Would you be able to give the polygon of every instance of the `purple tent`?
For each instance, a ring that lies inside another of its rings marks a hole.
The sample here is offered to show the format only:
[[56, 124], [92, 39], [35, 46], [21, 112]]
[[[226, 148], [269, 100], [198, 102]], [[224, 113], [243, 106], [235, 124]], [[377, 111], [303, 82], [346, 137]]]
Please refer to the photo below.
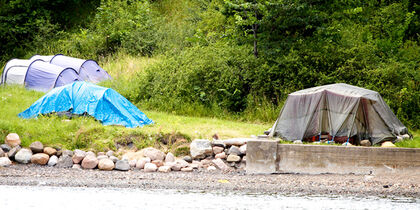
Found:
[[69, 84], [75, 81], [82, 81], [81, 77], [77, 73], [73, 68], [65, 68], [48, 63], [47, 63], [42, 60], [35, 60], [30, 64], [28, 68], [24, 79], [25, 87], [29, 89], [32, 89], [45, 92], [51, 89]]
[[82, 80], [91, 82], [96, 83], [101, 81], [106, 80], [111, 78], [109, 74], [103, 69], [99, 66], [97, 62], [93, 60], [87, 60], [65, 56], [61, 54], [57, 54], [51, 59], [50, 63], [56, 65], [66, 68], [71, 68], [75, 69], [82, 79]]

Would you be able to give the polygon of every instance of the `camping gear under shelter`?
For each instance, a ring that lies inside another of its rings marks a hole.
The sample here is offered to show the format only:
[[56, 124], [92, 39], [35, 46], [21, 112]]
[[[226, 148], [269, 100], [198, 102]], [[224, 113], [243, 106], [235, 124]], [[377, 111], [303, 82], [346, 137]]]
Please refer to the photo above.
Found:
[[148, 117], [135, 106], [125, 98], [114, 90], [109, 88], [107, 88], [84, 82], [74, 82], [74, 83], [61, 87], [55, 88], [39, 99], [23, 112], [19, 114], [19, 117], [24, 118], [34, 118], [40, 115], [54, 113], [60, 113], [67, 112], [72, 115], [83, 115], [87, 114], [95, 118], [100, 121], [105, 125], [122, 125], [126, 127], [140, 127], [154, 123]]
[[87, 81], [95, 83], [112, 78], [110, 76], [105, 70], [100, 67], [96, 61], [90, 59], [86, 60], [67, 56], [61, 54], [57, 54], [51, 58], [50, 63], [56, 65], [67, 68], [68, 67], [75, 69], [84, 81]]
[[325, 138], [329, 141], [333, 141], [342, 143], [347, 141], [355, 144], [359, 144], [360, 140], [369, 139], [374, 144], [387, 140], [392, 140], [401, 135], [408, 134], [408, 130], [394, 114], [378, 92], [346, 84], [341, 83], [337, 84], [326, 85], [302, 90], [289, 94], [277, 120], [271, 130], [269, 136], [280, 137], [286, 140], [303, 140], [316, 141]]

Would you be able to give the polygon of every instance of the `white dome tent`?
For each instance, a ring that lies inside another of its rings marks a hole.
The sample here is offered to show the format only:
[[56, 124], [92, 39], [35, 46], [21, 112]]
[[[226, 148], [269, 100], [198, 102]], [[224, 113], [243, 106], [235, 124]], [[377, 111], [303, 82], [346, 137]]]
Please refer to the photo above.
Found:
[[9, 61], [8, 61], [5, 66], [2, 73], [1, 82], [0, 84], [20, 84], [20, 85], [24, 84], [24, 80], [27, 70], [29, 66], [33, 61], [32, 60], [18, 59], [13, 59]]

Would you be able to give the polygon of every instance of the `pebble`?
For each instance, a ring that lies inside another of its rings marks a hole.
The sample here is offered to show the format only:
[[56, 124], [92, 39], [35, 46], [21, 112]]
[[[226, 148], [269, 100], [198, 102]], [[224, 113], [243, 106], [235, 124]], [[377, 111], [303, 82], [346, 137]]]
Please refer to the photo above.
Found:
[[222, 153], [224, 151], [224, 147], [214, 146], [213, 149], [213, 153], [216, 154]]
[[167, 154], [165, 158], [165, 162], [175, 162], [175, 156], [170, 152], [168, 153]]
[[56, 165], [58, 161], [58, 157], [56, 155], [52, 155], [49, 159], [48, 163], [46, 164], [49, 166], [55, 166]]
[[151, 163], [146, 163], [144, 167], [144, 172], [156, 172], [156, 171], [158, 168], [155, 164]]
[[99, 160], [98, 167], [101, 170], [105, 170], [109, 171], [114, 169], [115, 166], [113, 161], [111, 159], [107, 158]]
[[74, 164], [79, 164], [86, 156], [86, 152], [78, 149], [77, 149], [73, 151], [75, 152], [74, 153], [72, 159]]
[[167, 173], [171, 171], [171, 167], [169, 166], [160, 166], [158, 169], [159, 172]]
[[184, 156], [183, 159], [184, 160], [189, 163], [193, 162], [192, 161], [192, 160], [191, 156]]
[[26, 164], [30, 162], [31, 160], [32, 155], [32, 151], [28, 149], [22, 148], [24, 149], [21, 149], [17, 152], [15, 156], [15, 160], [20, 163]]
[[152, 161], [155, 160], [159, 160], [163, 161], [165, 158], [165, 153], [164, 153], [161, 151], [157, 149], [150, 147], [143, 149], [142, 151], [144, 155], [144, 156], [149, 157]]
[[49, 159], [49, 155], [48, 155], [44, 153], [37, 153], [33, 155], [32, 155], [31, 159], [31, 163], [42, 165], [46, 165], [48, 163]]
[[14, 147], [11, 149], [10, 150], [8, 153], [8, 157], [10, 158], [14, 158], [16, 154], [21, 148], [20, 146], [15, 146], [17, 147]]
[[184, 167], [186, 168], [182, 168], [181, 171], [184, 172], [192, 172], [193, 170], [193, 168], [191, 167]]
[[7, 167], [11, 165], [12, 163], [8, 157], [0, 157], [0, 167]]
[[0, 147], [5, 153], [9, 152], [12, 148], [8, 145], [7, 144], [4, 144], [0, 145]]
[[235, 155], [240, 155], [241, 151], [240, 153], [239, 147], [235, 146], [231, 146], [228, 151], [227, 154], [230, 155], [234, 154]]
[[42, 143], [40, 141], [36, 141], [32, 143], [31, 143], [29, 147], [30, 147], [30, 148], [35, 155], [35, 153], [39, 153], [43, 152], [44, 147]]
[[19, 135], [15, 133], [11, 133], [7, 135], [5, 139], [5, 143], [11, 147], [12, 147], [12, 148], [17, 146], [21, 144], [21, 141]]
[[96, 157], [90, 154], [88, 155], [85, 156], [87, 157], [84, 157], [81, 163], [81, 166], [85, 169], [93, 169], [97, 167], [99, 161], [98, 160]]
[[57, 150], [51, 147], [45, 147], [43, 150], [43, 152], [49, 155], [49, 156], [56, 155], [57, 154]]
[[61, 155], [57, 162], [57, 167], [64, 168], [69, 168], [73, 166], [73, 164], [72, 157], [68, 155], [64, 155], [64, 153], [63, 151], [63, 155]]
[[141, 159], [137, 161], [136, 166], [136, 168], [141, 169], [143, 169], [146, 163], [150, 163], [151, 161], [149, 157], [144, 157], [146, 158], [141, 158]]
[[115, 165], [115, 169], [118, 170], [123, 171], [127, 171], [131, 168], [130, 167], [128, 160], [118, 160]]
[[218, 158], [222, 159], [226, 159], [227, 156], [225, 152], [221, 152], [223, 153], [216, 154], [215, 156], [216, 160]]
[[239, 162], [241, 160], [240, 156], [232, 154], [230, 155], [228, 155], [227, 160], [227, 162]]

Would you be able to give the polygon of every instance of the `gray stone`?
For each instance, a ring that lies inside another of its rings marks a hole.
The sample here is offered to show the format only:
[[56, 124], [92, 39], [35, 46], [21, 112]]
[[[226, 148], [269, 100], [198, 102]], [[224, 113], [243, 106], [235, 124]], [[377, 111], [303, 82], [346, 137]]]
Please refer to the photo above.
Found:
[[224, 144], [225, 142], [226, 146], [230, 146], [234, 145], [237, 146], [241, 146], [247, 143], [248, 140], [252, 140], [253, 139], [245, 138], [234, 138], [230, 139], [224, 140]]
[[64, 168], [71, 168], [73, 166], [73, 162], [72, 157], [68, 155], [64, 155], [64, 150], [63, 153], [58, 160], [57, 165], [57, 167]]
[[68, 156], [72, 157], [74, 153], [72, 152], [74, 151], [68, 150], [62, 150], [62, 154], [60, 154], [64, 156]]
[[231, 146], [228, 151], [227, 154], [230, 155], [234, 154], [235, 155], [240, 155], [241, 153], [238, 147], [236, 146]]
[[162, 162], [165, 158], [165, 153], [164, 153], [161, 151], [157, 149], [150, 147], [148, 148], [146, 148], [142, 150], [145, 157], [149, 157], [152, 161], [155, 160], [162, 160]]
[[5, 143], [9, 145], [11, 147], [15, 147], [21, 144], [21, 141], [19, 135], [15, 133], [11, 133], [7, 135], [5, 139]]
[[42, 143], [40, 141], [36, 141], [30, 144], [30, 148], [34, 154], [43, 152], [44, 147]]
[[92, 169], [96, 168], [99, 162], [97, 158], [96, 157], [96, 156], [89, 154], [90, 155], [86, 155], [86, 157], [84, 157], [81, 163], [81, 166], [85, 169]]
[[184, 156], [183, 159], [184, 160], [189, 163], [193, 162], [192, 161], [192, 160], [191, 156]]
[[251, 140], [247, 142], [246, 170], [246, 173], [255, 174], [268, 174], [275, 173], [277, 168], [276, 159], [277, 161], [277, 141], [269, 140]]
[[106, 155], [98, 155], [97, 157], [98, 161], [102, 159], [108, 158], [108, 156]]
[[79, 164], [86, 156], [86, 152], [78, 149], [74, 150], [74, 155], [73, 153], [72, 159], [74, 164]]
[[82, 168], [80, 164], [75, 164], [71, 167], [74, 169], [76, 169], [81, 170]]
[[7, 167], [11, 165], [12, 163], [8, 157], [0, 157], [0, 167]]
[[35, 153], [37, 154], [33, 154], [31, 158], [31, 163], [36, 164], [42, 165], [46, 165], [47, 164], [49, 159], [49, 155], [48, 155], [44, 153]]
[[56, 155], [52, 155], [49, 159], [48, 163], [46, 164], [49, 166], [55, 166], [56, 165], [58, 161], [58, 157]]
[[216, 146], [224, 148], [226, 147], [226, 145], [223, 140], [214, 140], [210, 143], [212, 143], [212, 146]]
[[371, 142], [368, 140], [361, 140], [360, 143], [361, 146], [371, 146]]
[[295, 144], [303, 144], [302, 140], [296, 140], [292, 142]]
[[5, 151], [4, 153], [3, 149], [0, 148], [0, 157], [6, 156], [5, 155]]
[[241, 146], [240, 145], [239, 150], [240, 154], [238, 155], [246, 155], [247, 145], [246, 144]]
[[12, 148], [8, 145], [7, 144], [4, 144], [0, 145], [0, 147], [5, 153], [9, 152]]
[[155, 164], [151, 163], [146, 163], [144, 167], [144, 172], [156, 172], [158, 168]]
[[110, 150], [106, 152], [106, 155], [109, 157], [114, 156], [114, 152], [111, 150]]
[[224, 147], [214, 146], [213, 149], [213, 153], [216, 154], [222, 153], [224, 151]]
[[227, 162], [239, 162], [241, 160], [240, 156], [232, 154], [230, 155], [228, 155], [227, 160]]
[[130, 168], [129, 162], [126, 160], [118, 160], [115, 165], [115, 169], [117, 170], [124, 171], [128, 171]]
[[144, 157], [146, 158], [142, 158], [138, 160], [136, 164], [136, 168], [141, 169], [143, 169], [146, 163], [150, 163], [151, 161], [152, 160], [148, 157]]
[[231, 170], [229, 166], [224, 163], [223, 160], [222, 160], [218, 158], [213, 160], [212, 161], [212, 162], [216, 167], [225, 172], [229, 171]]
[[175, 156], [170, 152], [166, 155], [165, 160], [165, 162], [175, 162]]
[[8, 157], [10, 158], [14, 158], [16, 154], [21, 148], [20, 146], [15, 146], [17, 147], [13, 147], [8, 153]]
[[30, 162], [31, 160], [32, 155], [32, 151], [28, 149], [22, 148], [24, 149], [19, 150], [16, 154], [15, 156], [15, 160], [20, 163], [26, 164]]
[[99, 160], [98, 167], [101, 170], [105, 170], [109, 171], [114, 169], [115, 166], [113, 161], [111, 159], [107, 158]]
[[192, 141], [190, 145], [190, 151], [192, 159], [201, 159], [206, 157], [206, 155], [212, 155], [213, 152], [211, 144], [212, 143], [208, 140], [204, 139], [197, 139], [193, 141]]
[[169, 166], [160, 166], [158, 169], [159, 172], [167, 173], [171, 171], [171, 167]]
[[119, 160], [118, 158], [114, 156], [110, 156], [109, 158], [115, 163]]

